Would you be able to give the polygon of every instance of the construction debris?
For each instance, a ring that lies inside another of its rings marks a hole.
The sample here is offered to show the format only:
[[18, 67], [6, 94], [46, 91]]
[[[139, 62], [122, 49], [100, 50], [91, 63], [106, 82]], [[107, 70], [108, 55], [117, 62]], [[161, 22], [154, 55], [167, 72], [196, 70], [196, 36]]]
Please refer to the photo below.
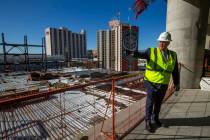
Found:
[[34, 81], [46, 80], [55, 79], [60, 77], [63, 75], [60, 73], [52, 73], [48, 72], [50, 73], [38, 72], [31, 72], [30, 75], [31, 75], [31, 79]]

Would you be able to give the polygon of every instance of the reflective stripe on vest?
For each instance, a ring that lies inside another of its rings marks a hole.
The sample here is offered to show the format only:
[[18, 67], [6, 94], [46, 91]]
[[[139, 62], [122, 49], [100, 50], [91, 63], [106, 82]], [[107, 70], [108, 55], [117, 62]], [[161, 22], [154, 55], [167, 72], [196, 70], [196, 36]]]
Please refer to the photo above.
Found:
[[171, 51], [168, 51], [168, 60], [165, 62], [163, 59], [163, 57], [160, 49], [158, 48], [150, 48], [150, 59], [151, 60], [147, 61], [146, 65], [145, 80], [147, 80], [154, 83], [167, 84], [168, 84], [170, 80], [170, 76], [174, 69], [175, 65], [176, 57], [176, 53]]

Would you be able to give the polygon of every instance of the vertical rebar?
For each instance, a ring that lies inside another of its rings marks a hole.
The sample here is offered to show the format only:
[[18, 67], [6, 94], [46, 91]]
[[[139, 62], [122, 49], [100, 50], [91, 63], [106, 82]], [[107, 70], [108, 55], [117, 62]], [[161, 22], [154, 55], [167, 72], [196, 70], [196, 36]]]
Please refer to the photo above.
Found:
[[[94, 120], [93, 118], [94, 122], [94, 140], [96, 139], [95, 134], [95, 126], [96, 122], [95, 124], [96, 120], [96, 105], [95, 96], [93, 96], [94, 100]], [[96, 95], [94, 93], [94, 85], [92, 85], [92, 89], [93, 93], [92, 95]]]
[[6, 121], [7, 123], [6, 118], [5, 111], [1, 113], [4, 115], [2, 115], [3, 119], [3, 124], [4, 128], [3, 137], [4, 138], [7, 140], [8, 139], [7, 132]]
[[24, 50], [25, 60], [25, 64], [26, 70], [28, 73], [29, 69], [29, 60], [28, 51], [28, 47], [27, 36], [24, 36], [24, 46], [25, 52]]
[[60, 127], [61, 130], [61, 139], [63, 139], [63, 118], [62, 105], [62, 94], [61, 96], [62, 92], [60, 95], [60, 111], [61, 117], [60, 115], [61, 119], [60, 117], [61, 121], [60, 122], [61, 128]]
[[15, 134], [16, 136], [16, 132], [15, 121], [14, 113], [14, 109], [11, 105], [11, 115], [13, 128], [14, 132], [13, 135], [13, 139], [16, 139]]
[[5, 44], [4, 33], [0, 34], [2, 35], [2, 42], [3, 48], [4, 62], [4, 72], [5, 70], [6, 67], [5, 67], [7, 63], [7, 59], [6, 46], [5, 48], [6, 45]]
[[131, 97], [130, 96], [133, 94], [131, 92], [132, 86], [128, 87], [130, 88], [129, 93], [130, 91], [129, 99], [129, 129], [130, 127], [130, 120], [131, 122], [130, 113], [131, 115], [130, 110], [130, 103]]
[[44, 46], [44, 51], [45, 59], [44, 57], [45, 67], [45, 71], [47, 71], [47, 60], [46, 47], [46, 40], [44, 36], [43, 40], [44, 42], [43, 46], [44, 44], [43, 48]]
[[115, 127], [115, 78], [113, 78], [112, 81], [112, 140], [116, 140]]
[[44, 38], [42, 38], [42, 71], [44, 68]]
[[67, 130], [66, 129], [65, 116], [66, 115], [65, 112], [65, 101], [66, 101], [65, 97], [65, 93], [64, 91], [63, 102], [63, 114], [64, 114], [63, 118], [64, 122], [63, 121], [64, 127], [64, 136], [66, 137], [67, 136], [66, 132]]

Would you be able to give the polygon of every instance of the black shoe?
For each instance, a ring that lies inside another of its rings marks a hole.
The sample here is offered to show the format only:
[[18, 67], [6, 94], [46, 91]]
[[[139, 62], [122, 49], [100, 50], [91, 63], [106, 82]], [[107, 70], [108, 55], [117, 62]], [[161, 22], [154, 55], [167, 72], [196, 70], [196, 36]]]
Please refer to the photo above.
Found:
[[161, 128], [162, 124], [159, 119], [154, 119], [155, 123], [159, 128], [160, 126]]
[[145, 129], [150, 132], [153, 132], [153, 128], [151, 122], [152, 121], [146, 121], [146, 124]]

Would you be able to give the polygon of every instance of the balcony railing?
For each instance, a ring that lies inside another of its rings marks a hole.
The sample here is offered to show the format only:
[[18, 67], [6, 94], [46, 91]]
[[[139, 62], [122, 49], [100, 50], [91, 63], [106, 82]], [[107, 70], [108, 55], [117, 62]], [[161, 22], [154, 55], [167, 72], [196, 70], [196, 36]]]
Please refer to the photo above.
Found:
[[[115, 140], [122, 137], [136, 126], [139, 122], [143, 121], [144, 117], [145, 99], [146, 95], [144, 91], [143, 80], [143, 76], [139, 74], [119, 77], [114, 77], [98, 81], [71, 86], [49, 88], [48, 91], [39, 92], [35, 91], [30, 91], [26, 93], [9, 96], [7, 96], [0, 98], [1, 115], [0, 116], [0, 138], [3, 139], [48, 139], [83, 139], [87, 138], [96, 140], [109, 139]], [[165, 100], [171, 95], [172, 88], [169, 87]]]

